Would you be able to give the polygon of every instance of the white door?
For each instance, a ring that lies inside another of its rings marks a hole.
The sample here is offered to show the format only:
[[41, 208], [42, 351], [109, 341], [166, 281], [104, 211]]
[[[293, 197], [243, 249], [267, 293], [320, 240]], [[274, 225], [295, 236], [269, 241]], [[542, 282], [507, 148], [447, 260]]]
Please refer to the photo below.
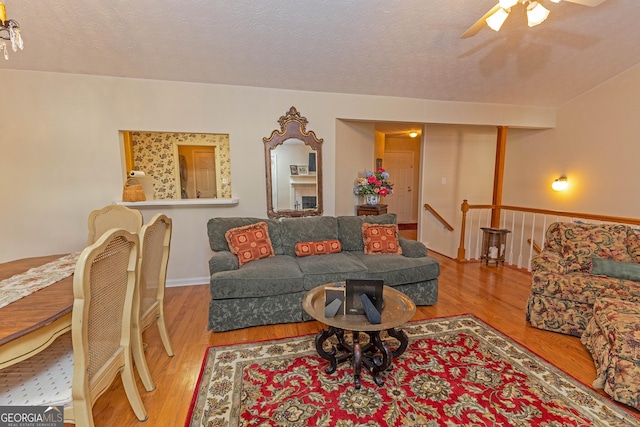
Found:
[[395, 152], [389, 151], [385, 152], [384, 167], [390, 176], [389, 181], [394, 184], [393, 191], [393, 195], [389, 197], [385, 197], [384, 201], [388, 206], [388, 212], [397, 214], [397, 223], [406, 223], [415, 222], [413, 215], [413, 189], [412, 189], [414, 173], [414, 152]]
[[215, 155], [214, 151], [203, 151], [195, 150], [193, 155], [194, 159], [196, 197], [201, 198], [214, 198], [217, 196], [216, 185]]

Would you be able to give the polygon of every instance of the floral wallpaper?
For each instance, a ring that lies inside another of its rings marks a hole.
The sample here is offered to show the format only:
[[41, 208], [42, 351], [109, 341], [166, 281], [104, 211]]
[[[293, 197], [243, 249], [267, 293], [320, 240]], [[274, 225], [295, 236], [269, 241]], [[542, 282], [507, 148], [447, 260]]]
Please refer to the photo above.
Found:
[[217, 182], [218, 198], [231, 198], [230, 147], [228, 134], [206, 134], [184, 133], [150, 132], [135, 131], [131, 133], [134, 170], [144, 171], [147, 176], [152, 177], [154, 184], [154, 199], [180, 199], [177, 172], [178, 168], [175, 150], [175, 145], [187, 145], [194, 146], [203, 145], [216, 147], [216, 166], [218, 178]]

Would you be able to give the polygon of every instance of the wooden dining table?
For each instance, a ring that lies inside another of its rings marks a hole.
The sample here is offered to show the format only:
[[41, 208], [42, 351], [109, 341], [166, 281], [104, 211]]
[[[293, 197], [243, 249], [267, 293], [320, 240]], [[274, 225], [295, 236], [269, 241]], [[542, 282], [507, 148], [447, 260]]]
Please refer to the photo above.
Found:
[[[73, 275], [63, 279], [0, 308], [0, 369], [4, 368], [24, 360], [45, 349], [60, 335], [71, 330], [71, 320], [74, 297], [73, 290]], [[63, 256], [63, 254], [22, 259], [0, 264], [0, 281], [55, 260]]]

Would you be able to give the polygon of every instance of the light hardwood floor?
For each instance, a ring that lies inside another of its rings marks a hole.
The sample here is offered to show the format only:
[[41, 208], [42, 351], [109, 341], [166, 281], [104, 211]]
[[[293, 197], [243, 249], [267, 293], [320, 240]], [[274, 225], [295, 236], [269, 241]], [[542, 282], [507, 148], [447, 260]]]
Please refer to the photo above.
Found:
[[[147, 360], [157, 388], [151, 392], [146, 392], [138, 378], [138, 386], [150, 419], [144, 423], [138, 422], [129, 406], [120, 379], [116, 380], [109, 390], [99, 398], [93, 408], [96, 427], [129, 426], [183, 426], [198, 376], [205, 351], [208, 346], [216, 346], [316, 333], [322, 325], [312, 322], [258, 327], [222, 333], [209, 332], [206, 327], [209, 294], [207, 285], [168, 288], [166, 292], [166, 316], [175, 356], [170, 358], [166, 355], [155, 324], [144, 333], [144, 340], [147, 344]], [[441, 263], [438, 303], [433, 306], [419, 307], [413, 320], [471, 313], [586, 384], [590, 384], [596, 375], [591, 357], [578, 338], [531, 328], [525, 320], [525, 307], [530, 288], [531, 277], [529, 273], [506, 267], [485, 266], [478, 263], [460, 263], [431, 252]]]

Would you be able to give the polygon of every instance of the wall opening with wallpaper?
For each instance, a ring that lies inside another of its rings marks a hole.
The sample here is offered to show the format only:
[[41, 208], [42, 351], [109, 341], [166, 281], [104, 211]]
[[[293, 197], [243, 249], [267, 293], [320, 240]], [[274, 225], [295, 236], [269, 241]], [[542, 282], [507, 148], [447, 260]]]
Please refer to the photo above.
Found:
[[121, 131], [121, 138], [124, 147], [125, 161], [124, 168], [127, 179], [137, 180], [143, 186], [147, 200], [211, 198], [216, 199], [231, 199], [230, 151], [228, 134], [212, 134], [144, 131]]

